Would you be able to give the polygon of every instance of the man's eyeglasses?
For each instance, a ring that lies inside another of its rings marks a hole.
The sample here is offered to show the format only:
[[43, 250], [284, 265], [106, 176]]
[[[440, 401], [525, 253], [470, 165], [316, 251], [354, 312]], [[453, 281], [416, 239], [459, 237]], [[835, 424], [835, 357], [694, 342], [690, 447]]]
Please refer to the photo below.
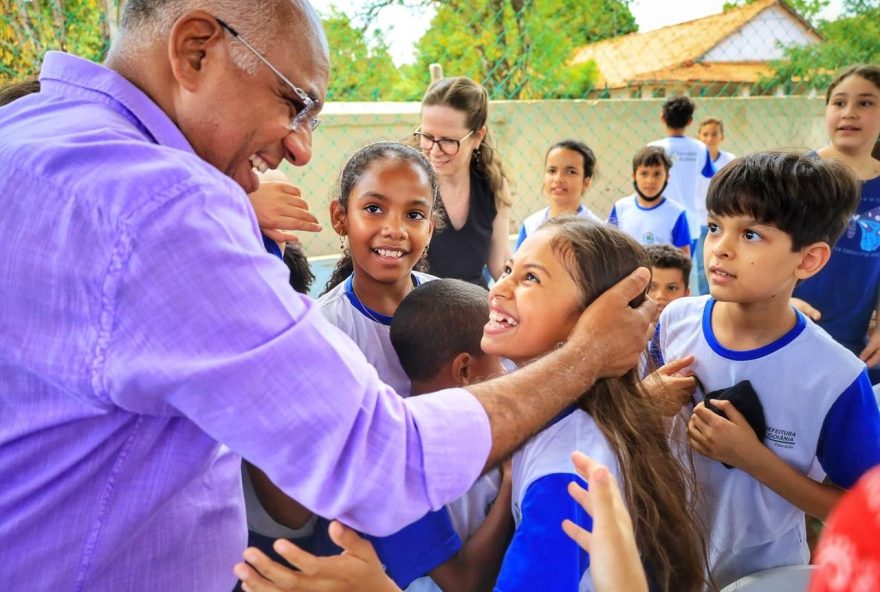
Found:
[[435, 144], [439, 146], [441, 152], [448, 156], [452, 156], [458, 153], [462, 141], [463, 141], [472, 135], [475, 132], [472, 130], [462, 138], [458, 139], [442, 138], [438, 139], [417, 129], [413, 134], [417, 140], [422, 151], [426, 153], [430, 152]]
[[294, 132], [302, 122], [306, 122], [311, 130], [315, 130], [320, 123], [319, 119], [310, 115], [317, 109], [320, 101], [311, 97], [304, 91], [289, 80], [256, 49], [247, 41], [232, 27], [221, 19], [215, 17], [219, 25], [229, 32], [234, 38], [240, 42], [247, 48], [265, 65], [287, 85], [299, 99], [302, 103], [302, 107], [296, 106], [296, 114], [291, 120], [289, 127]]

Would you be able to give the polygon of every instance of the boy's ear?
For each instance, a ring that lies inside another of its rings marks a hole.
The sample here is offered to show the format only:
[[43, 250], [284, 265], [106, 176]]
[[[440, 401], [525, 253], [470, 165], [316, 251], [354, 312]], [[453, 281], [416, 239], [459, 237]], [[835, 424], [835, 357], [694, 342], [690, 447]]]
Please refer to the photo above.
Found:
[[818, 242], [805, 246], [801, 251], [802, 258], [801, 262], [795, 270], [795, 275], [799, 280], [803, 280], [813, 276], [821, 270], [827, 263], [831, 255], [831, 248], [826, 242]]
[[586, 176], [585, 175], [583, 182], [583, 192], [588, 191], [592, 183], [592, 177]]
[[470, 385], [474, 379], [472, 365], [473, 358], [468, 352], [462, 352], [455, 356], [451, 363], [451, 374], [453, 379], [456, 384], [462, 387]]
[[347, 236], [346, 219], [346, 213], [341, 203], [337, 200], [332, 200], [330, 203], [330, 214], [331, 224], [335, 232], [340, 236]]

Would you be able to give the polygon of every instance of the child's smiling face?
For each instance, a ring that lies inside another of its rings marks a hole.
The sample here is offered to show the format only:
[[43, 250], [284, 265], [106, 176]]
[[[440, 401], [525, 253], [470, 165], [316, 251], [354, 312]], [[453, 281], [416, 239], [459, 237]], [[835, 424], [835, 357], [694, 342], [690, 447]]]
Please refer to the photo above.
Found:
[[528, 237], [506, 265], [504, 272], [490, 291], [490, 319], [485, 327], [481, 345], [484, 352], [508, 358], [520, 366], [549, 351], [568, 338], [582, 311], [582, 293], [551, 244], [555, 234], [552, 229], [541, 229]]
[[397, 158], [384, 158], [372, 164], [350, 191], [346, 210], [337, 202], [331, 203], [331, 217], [336, 231], [348, 237], [355, 274], [361, 282], [374, 282], [382, 284], [410, 282], [410, 274], [427, 247], [433, 228], [431, 213], [433, 202], [431, 187], [426, 173], [413, 163]]
[[566, 208], [576, 208], [579, 203], [584, 192], [589, 188], [592, 178], [585, 175], [584, 166], [584, 156], [577, 151], [562, 147], [558, 147], [551, 150], [546, 157], [543, 189], [546, 196], [559, 207]]

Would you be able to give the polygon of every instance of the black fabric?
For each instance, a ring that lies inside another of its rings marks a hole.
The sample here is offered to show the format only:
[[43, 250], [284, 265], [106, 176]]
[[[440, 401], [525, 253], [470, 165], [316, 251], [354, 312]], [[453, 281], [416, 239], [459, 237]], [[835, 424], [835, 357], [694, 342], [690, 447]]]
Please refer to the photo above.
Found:
[[482, 270], [488, 261], [492, 236], [492, 226], [497, 213], [494, 196], [491, 191], [488, 180], [472, 168], [470, 178], [471, 182], [468, 215], [465, 223], [458, 231], [453, 227], [447, 216], [444, 215], [445, 228], [435, 233], [432, 238], [428, 252], [428, 273], [443, 278], [457, 278], [486, 288], [487, 284]]
[[[767, 427], [762, 404], [756, 392], [748, 380], [743, 380], [735, 385], [724, 389], [720, 389], [706, 394], [704, 402], [706, 408], [723, 417], [728, 418], [722, 410], [710, 403], [710, 400], [727, 400], [744, 416], [760, 441], [764, 440]], [[730, 465], [723, 463], [726, 468], [731, 469]]]

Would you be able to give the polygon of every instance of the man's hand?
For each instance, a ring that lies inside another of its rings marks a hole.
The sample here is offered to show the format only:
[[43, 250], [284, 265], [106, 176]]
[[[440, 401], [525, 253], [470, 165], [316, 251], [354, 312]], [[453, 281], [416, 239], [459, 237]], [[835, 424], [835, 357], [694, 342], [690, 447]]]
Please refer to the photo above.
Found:
[[279, 243], [298, 240], [293, 231], [316, 232], [321, 231], [321, 226], [314, 215], [309, 212], [308, 203], [301, 196], [299, 188], [287, 182], [271, 181], [263, 181], [258, 190], [248, 195], [255, 212], [261, 230], [265, 236]]
[[648, 298], [637, 308], [630, 307], [628, 303], [645, 292], [651, 273], [645, 268], [639, 268], [602, 294], [586, 309], [569, 337], [569, 342], [583, 352], [583, 357], [588, 357], [596, 362], [597, 378], [620, 376], [636, 366], [649, 341], [653, 336], [655, 326], [653, 322], [657, 314], [656, 304]]
[[255, 548], [248, 548], [243, 555], [247, 563], [235, 564], [234, 573], [242, 582], [242, 588], [247, 592], [294, 592], [367, 590], [379, 592], [400, 592], [400, 590], [385, 573], [372, 545], [353, 531], [335, 521], [330, 524], [329, 533], [332, 541], [345, 550], [341, 555], [322, 557], [312, 555], [283, 539], [277, 540], [273, 546], [276, 552], [301, 571], [297, 572], [272, 560]]
[[641, 386], [648, 396], [659, 405], [661, 412], [668, 417], [676, 415], [684, 404], [692, 397], [696, 389], [696, 380], [687, 368], [694, 362], [694, 356], [690, 355], [685, 357], [670, 361], [642, 380]]
[[727, 419], [706, 408], [703, 402], [697, 405], [688, 425], [688, 438], [692, 448], [707, 457], [738, 468], [750, 473], [750, 463], [760, 456], [757, 452], [763, 445], [746, 419], [728, 400], [712, 400], [712, 403], [727, 415]]
[[578, 473], [586, 480], [590, 488], [586, 490], [573, 482], [569, 484], [568, 492], [586, 511], [593, 518], [593, 530], [589, 532], [569, 520], [565, 520], [562, 526], [567, 535], [590, 554], [591, 576], [597, 592], [647, 592], [648, 588], [646, 578], [637, 547], [632, 522], [615, 480], [606, 467], [581, 453], [575, 452], [572, 458]]

